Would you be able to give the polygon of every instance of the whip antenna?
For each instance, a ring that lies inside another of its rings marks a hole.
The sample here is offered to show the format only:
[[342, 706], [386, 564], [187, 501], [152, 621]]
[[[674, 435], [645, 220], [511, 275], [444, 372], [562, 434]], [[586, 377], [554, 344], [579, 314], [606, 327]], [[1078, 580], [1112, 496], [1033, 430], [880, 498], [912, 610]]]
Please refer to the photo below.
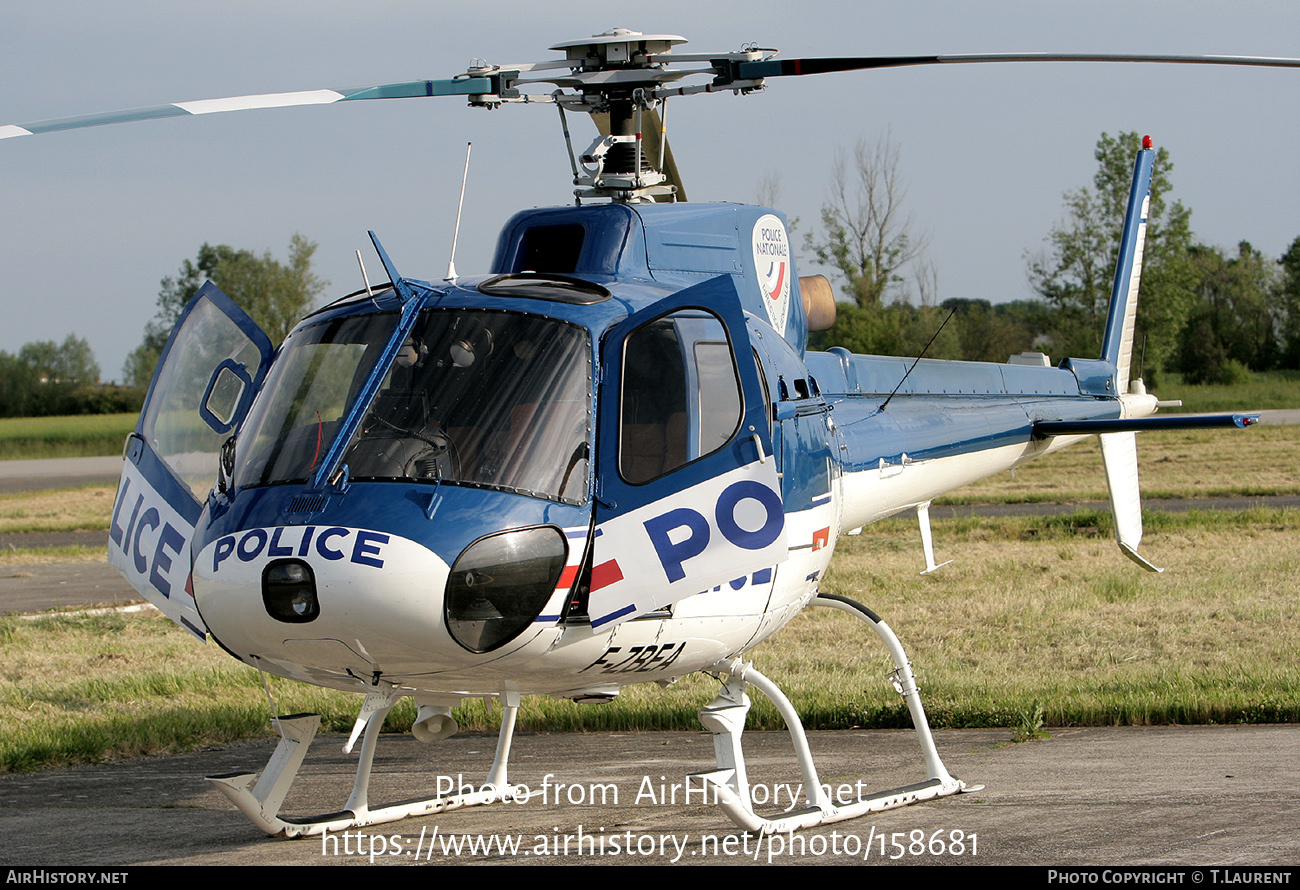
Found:
[[362, 258], [360, 250], [356, 250], [356, 256], [360, 269], [367, 294], [373, 301], [373, 292]]
[[454, 282], [457, 277], [454, 264], [454, 258], [456, 250], [457, 242], [467, 178], [471, 147], [473, 142], [467, 144], [466, 158], [453, 236], [453, 241], [447, 274], [444, 280]]
[[954, 307], [935, 332], [908, 369], [902, 378], [888, 397], [878, 410], [883, 411], [899, 390], [910, 374], [916, 366], [947, 323], [955, 313], [955, 307]]

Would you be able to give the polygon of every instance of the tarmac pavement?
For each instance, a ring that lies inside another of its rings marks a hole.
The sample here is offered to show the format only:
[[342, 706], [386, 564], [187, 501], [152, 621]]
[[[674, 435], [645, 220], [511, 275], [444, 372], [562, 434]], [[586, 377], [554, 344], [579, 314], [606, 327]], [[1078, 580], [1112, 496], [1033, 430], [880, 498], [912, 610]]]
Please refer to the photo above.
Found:
[[0, 494], [56, 488], [73, 488], [91, 484], [106, 485], [115, 485], [121, 475], [122, 456], [63, 458], [0, 461]]
[[[535, 793], [526, 803], [495, 804], [303, 840], [268, 839], [200, 776], [261, 769], [274, 744], [244, 743], [214, 750], [0, 778], [0, 858], [10, 863], [36, 866], [439, 864], [902, 864], [1074, 866], [1232, 866], [1258, 870], [1300, 864], [1300, 725], [1236, 727], [1137, 727], [1056, 729], [1050, 739], [1011, 745], [1007, 730], [952, 730], [934, 734], [948, 770], [982, 790], [775, 838], [746, 837], [697, 791], [686, 801], [685, 774], [713, 768], [711, 737], [705, 732], [553, 734], [517, 734], [509, 777]], [[381, 737], [370, 798], [376, 805], [426, 795], [457, 782], [481, 782], [493, 755], [494, 736], [470, 733], [426, 747], [407, 734]], [[914, 733], [900, 730], [809, 733], [822, 781], [835, 785], [862, 782], [872, 792], [920, 780], [922, 765]], [[349, 794], [357, 758], [340, 753], [343, 736], [318, 737], [283, 812], [301, 814], [338, 811]], [[752, 782], [784, 810], [799, 779], [786, 733], [747, 733], [744, 743]]]

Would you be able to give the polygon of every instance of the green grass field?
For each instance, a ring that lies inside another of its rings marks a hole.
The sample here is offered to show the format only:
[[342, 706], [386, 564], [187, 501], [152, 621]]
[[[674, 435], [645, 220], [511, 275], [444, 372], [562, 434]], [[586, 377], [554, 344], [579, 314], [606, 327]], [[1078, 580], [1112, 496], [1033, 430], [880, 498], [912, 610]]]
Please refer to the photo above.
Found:
[[[843, 543], [822, 589], [867, 603], [898, 633], [913, 664], [934, 727], [1024, 726], [1040, 707], [1047, 726], [1300, 721], [1300, 624], [1292, 620], [1300, 555], [1300, 511], [1152, 515], [1142, 550], [1167, 572], [1146, 575], [1119, 556], [1104, 516], [1086, 513], [1064, 518], [963, 519], [934, 522], [939, 557], [955, 562], [926, 577], [914, 522], [886, 521]], [[0, 677], [0, 772], [183, 749], [270, 734], [268, 702], [259, 674], [155, 615], [54, 615], [0, 618], [0, 638], [7, 656]], [[811, 608], [749, 654], [756, 666], [786, 691], [810, 729], [907, 727], [907, 712], [886, 678], [892, 664], [867, 626], [838, 611]], [[699, 730], [697, 711], [717, 693], [716, 680], [695, 674], [668, 688], [633, 686], [608, 705], [584, 705], [526, 697], [518, 720], [521, 731]], [[361, 697], [267, 677], [280, 712], [320, 712], [329, 731], [348, 730]], [[464, 729], [493, 730], [500, 711], [473, 699], [455, 711]], [[769, 730], [781, 725], [774, 708], [756, 692], [749, 726]], [[388, 730], [407, 730], [415, 712], [408, 699], [389, 715]]]
[[1300, 408], [1300, 371], [1252, 372], [1251, 382], [1237, 385], [1183, 385], [1176, 375], [1172, 375], [1155, 391], [1161, 399], [1185, 401], [1183, 407], [1177, 410], [1194, 413]]
[[[886, 520], [842, 541], [822, 588], [866, 603], [898, 633], [914, 666], [934, 727], [999, 726], [1027, 734], [1037, 725], [1300, 722], [1300, 622], [1294, 622], [1296, 578], [1300, 576], [1300, 511], [1256, 508], [1239, 512], [1146, 513], [1143, 553], [1166, 573], [1145, 574], [1118, 554], [1107, 511], [1079, 511], [1062, 516], [935, 520], [937, 558], [955, 562], [926, 577], [915, 520]], [[0, 772], [198, 747], [271, 734], [263, 678], [211, 644], [200, 645], [168, 620], [149, 614], [0, 616], [0, 642], [6, 655], [0, 676]], [[885, 678], [892, 665], [867, 626], [837, 611], [811, 608], [748, 656], [789, 694], [810, 729], [909, 726], [906, 709]], [[1258, 427], [1244, 431], [1144, 433], [1138, 443], [1146, 497], [1300, 494], [1300, 427]], [[716, 680], [694, 674], [669, 687], [631, 687], [609, 705], [582, 705], [536, 697], [524, 699], [518, 726], [525, 731], [700, 729], [696, 711], [716, 694]], [[959, 492], [950, 503], [1105, 500], [1106, 490], [1097, 448], [1085, 443]], [[111, 488], [0, 496], [0, 532], [107, 527]], [[280, 712], [320, 712], [329, 730], [349, 730], [361, 697], [267, 677]], [[499, 710], [468, 700], [455, 712], [464, 729], [495, 730]], [[778, 729], [780, 720], [771, 704], [755, 693], [750, 726]], [[408, 699], [389, 715], [388, 730], [405, 731], [415, 715]], [[16, 551], [0, 558], [15, 574], [35, 554]], [[102, 554], [76, 552], [58, 558], [103, 558]]]
[[122, 453], [126, 436], [134, 429], [138, 414], [110, 414], [66, 417], [16, 418], [0, 418], [0, 460], [118, 455]]

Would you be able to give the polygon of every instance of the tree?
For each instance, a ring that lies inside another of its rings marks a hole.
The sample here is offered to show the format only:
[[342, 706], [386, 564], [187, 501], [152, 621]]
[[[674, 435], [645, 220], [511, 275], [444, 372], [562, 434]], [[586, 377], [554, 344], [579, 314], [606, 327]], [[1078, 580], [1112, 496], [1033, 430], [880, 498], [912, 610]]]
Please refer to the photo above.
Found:
[[24, 415], [28, 409], [31, 393], [35, 385], [34, 375], [29, 367], [16, 356], [0, 350], [0, 416], [11, 417]]
[[995, 305], [984, 299], [951, 298], [943, 301], [940, 308], [946, 313], [953, 312], [953, 317], [947, 326], [956, 330], [960, 348], [960, 358], [969, 361], [1007, 362], [1009, 356], [1032, 350], [1036, 334], [1047, 327], [1045, 307], [1039, 302], [1028, 304], [1024, 301]]
[[96, 405], [103, 402], [98, 385], [100, 370], [89, 344], [86, 340], [71, 334], [60, 344], [50, 340], [25, 343], [15, 356], [0, 351], [0, 416], [43, 416], [61, 414], [97, 413]]
[[92, 385], [98, 383], [100, 372], [89, 343], [84, 339], [71, 334], [60, 345], [52, 341], [38, 341], [25, 344], [18, 353], [18, 359], [29, 368], [40, 382], [55, 385]]
[[1279, 261], [1281, 269], [1281, 279], [1278, 290], [1281, 316], [1281, 350], [1280, 364], [1287, 369], [1300, 368], [1300, 237], [1297, 237]]
[[202, 245], [196, 261], [184, 260], [177, 276], [162, 279], [158, 301], [158, 313], [146, 326], [143, 343], [128, 358], [124, 371], [125, 379], [137, 386], [148, 385], [166, 340], [184, 308], [205, 281], [210, 280], [245, 311], [264, 330], [274, 343], [279, 343], [314, 303], [329, 283], [312, 273], [311, 264], [317, 245], [296, 233], [291, 240], [288, 264], [281, 264], [267, 251], [259, 256], [248, 250], [237, 250], [227, 245]]
[[852, 162], [841, 152], [834, 167], [830, 200], [822, 208], [822, 231], [819, 237], [811, 232], [806, 238], [806, 245], [820, 263], [833, 269], [843, 280], [843, 291], [860, 309], [884, 305], [887, 294], [905, 282], [900, 270], [923, 254], [924, 238], [914, 238], [910, 230], [913, 222], [901, 210], [905, 192], [899, 167], [899, 148], [885, 136], [872, 148], [860, 139], [854, 149]]
[[[1098, 166], [1092, 187], [1065, 193], [1066, 217], [1048, 236], [1049, 250], [1029, 258], [1029, 277], [1035, 289], [1055, 310], [1054, 348], [1069, 355], [1088, 357], [1098, 356], [1132, 177], [1133, 159], [1142, 142], [1137, 132], [1125, 132], [1113, 137], [1103, 132], [1094, 151]], [[1155, 158], [1139, 300], [1135, 343], [1149, 368], [1160, 369], [1170, 363], [1192, 304], [1195, 275], [1187, 260], [1191, 242], [1190, 211], [1178, 202], [1166, 205], [1172, 167], [1167, 149], [1160, 148]]]
[[1196, 273], [1196, 301], [1180, 345], [1179, 362], [1187, 383], [1227, 383], [1242, 375], [1243, 369], [1266, 370], [1278, 365], [1280, 354], [1279, 332], [1282, 320], [1280, 301], [1281, 267], [1244, 241], [1238, 245], [1237, 257], [1228, 257], [1221, 248], [1196, 245], [1189, 252], [1189, 263]]
[[[841, 151], [833, 169], [830, 197], [821, 210], [821, 231], [805, 235], [805, 248], [839, 280], [848, 303], [840, 302], [835, 327], [814, 339], [816, 347], [841, 346], [860, 353], [917, 355], [935, 335], [947, 314], [937, 311], [937, 274], [933, 266], [923, 260], [925, 238], [912, 235], [913, 224], [902, 208], [905, 192], [900, 169], [898, 146], [886, 136], [873, 147], [859, 139], [850, 158]], [[956, 331], [949, 324], [930, 345], [927, 357], [956, 357], [959, 349]], [[906, 301], [914, 285], [922, 305], [915, 307]], [[912, 265], [910, 281], [903, 271]]]

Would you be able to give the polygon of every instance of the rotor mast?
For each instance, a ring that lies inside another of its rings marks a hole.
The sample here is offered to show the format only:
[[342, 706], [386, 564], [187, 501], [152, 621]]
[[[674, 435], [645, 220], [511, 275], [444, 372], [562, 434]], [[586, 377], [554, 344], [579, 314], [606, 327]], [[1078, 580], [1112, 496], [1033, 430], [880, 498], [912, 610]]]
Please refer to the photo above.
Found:
[[[678, 188], [660, 168], [663, 150], [647, 151], [649, 145], [660, 145], [660, 116], [654, 111], [662, 102], [654, 92], [665, 76], [665, 65], [654, 57], [670, 54], [673, 46], [687, 42], [678, 35], [647, 35], [625, 29], [614, 29], [584, 40], [567, 41], [550, 47], [564, 52], [570, 68], [580, 81], [578, 94], [568, 98], [556, 96], [561, 105], [591, 113], [602, 134], [575, 161], [575, 194], [580, 202], [583, 198], [608, 198], [620, 202], [676, 200], [681, 196]], [[646, 124], [651, 124], [652, 134], [646, 134]]]

